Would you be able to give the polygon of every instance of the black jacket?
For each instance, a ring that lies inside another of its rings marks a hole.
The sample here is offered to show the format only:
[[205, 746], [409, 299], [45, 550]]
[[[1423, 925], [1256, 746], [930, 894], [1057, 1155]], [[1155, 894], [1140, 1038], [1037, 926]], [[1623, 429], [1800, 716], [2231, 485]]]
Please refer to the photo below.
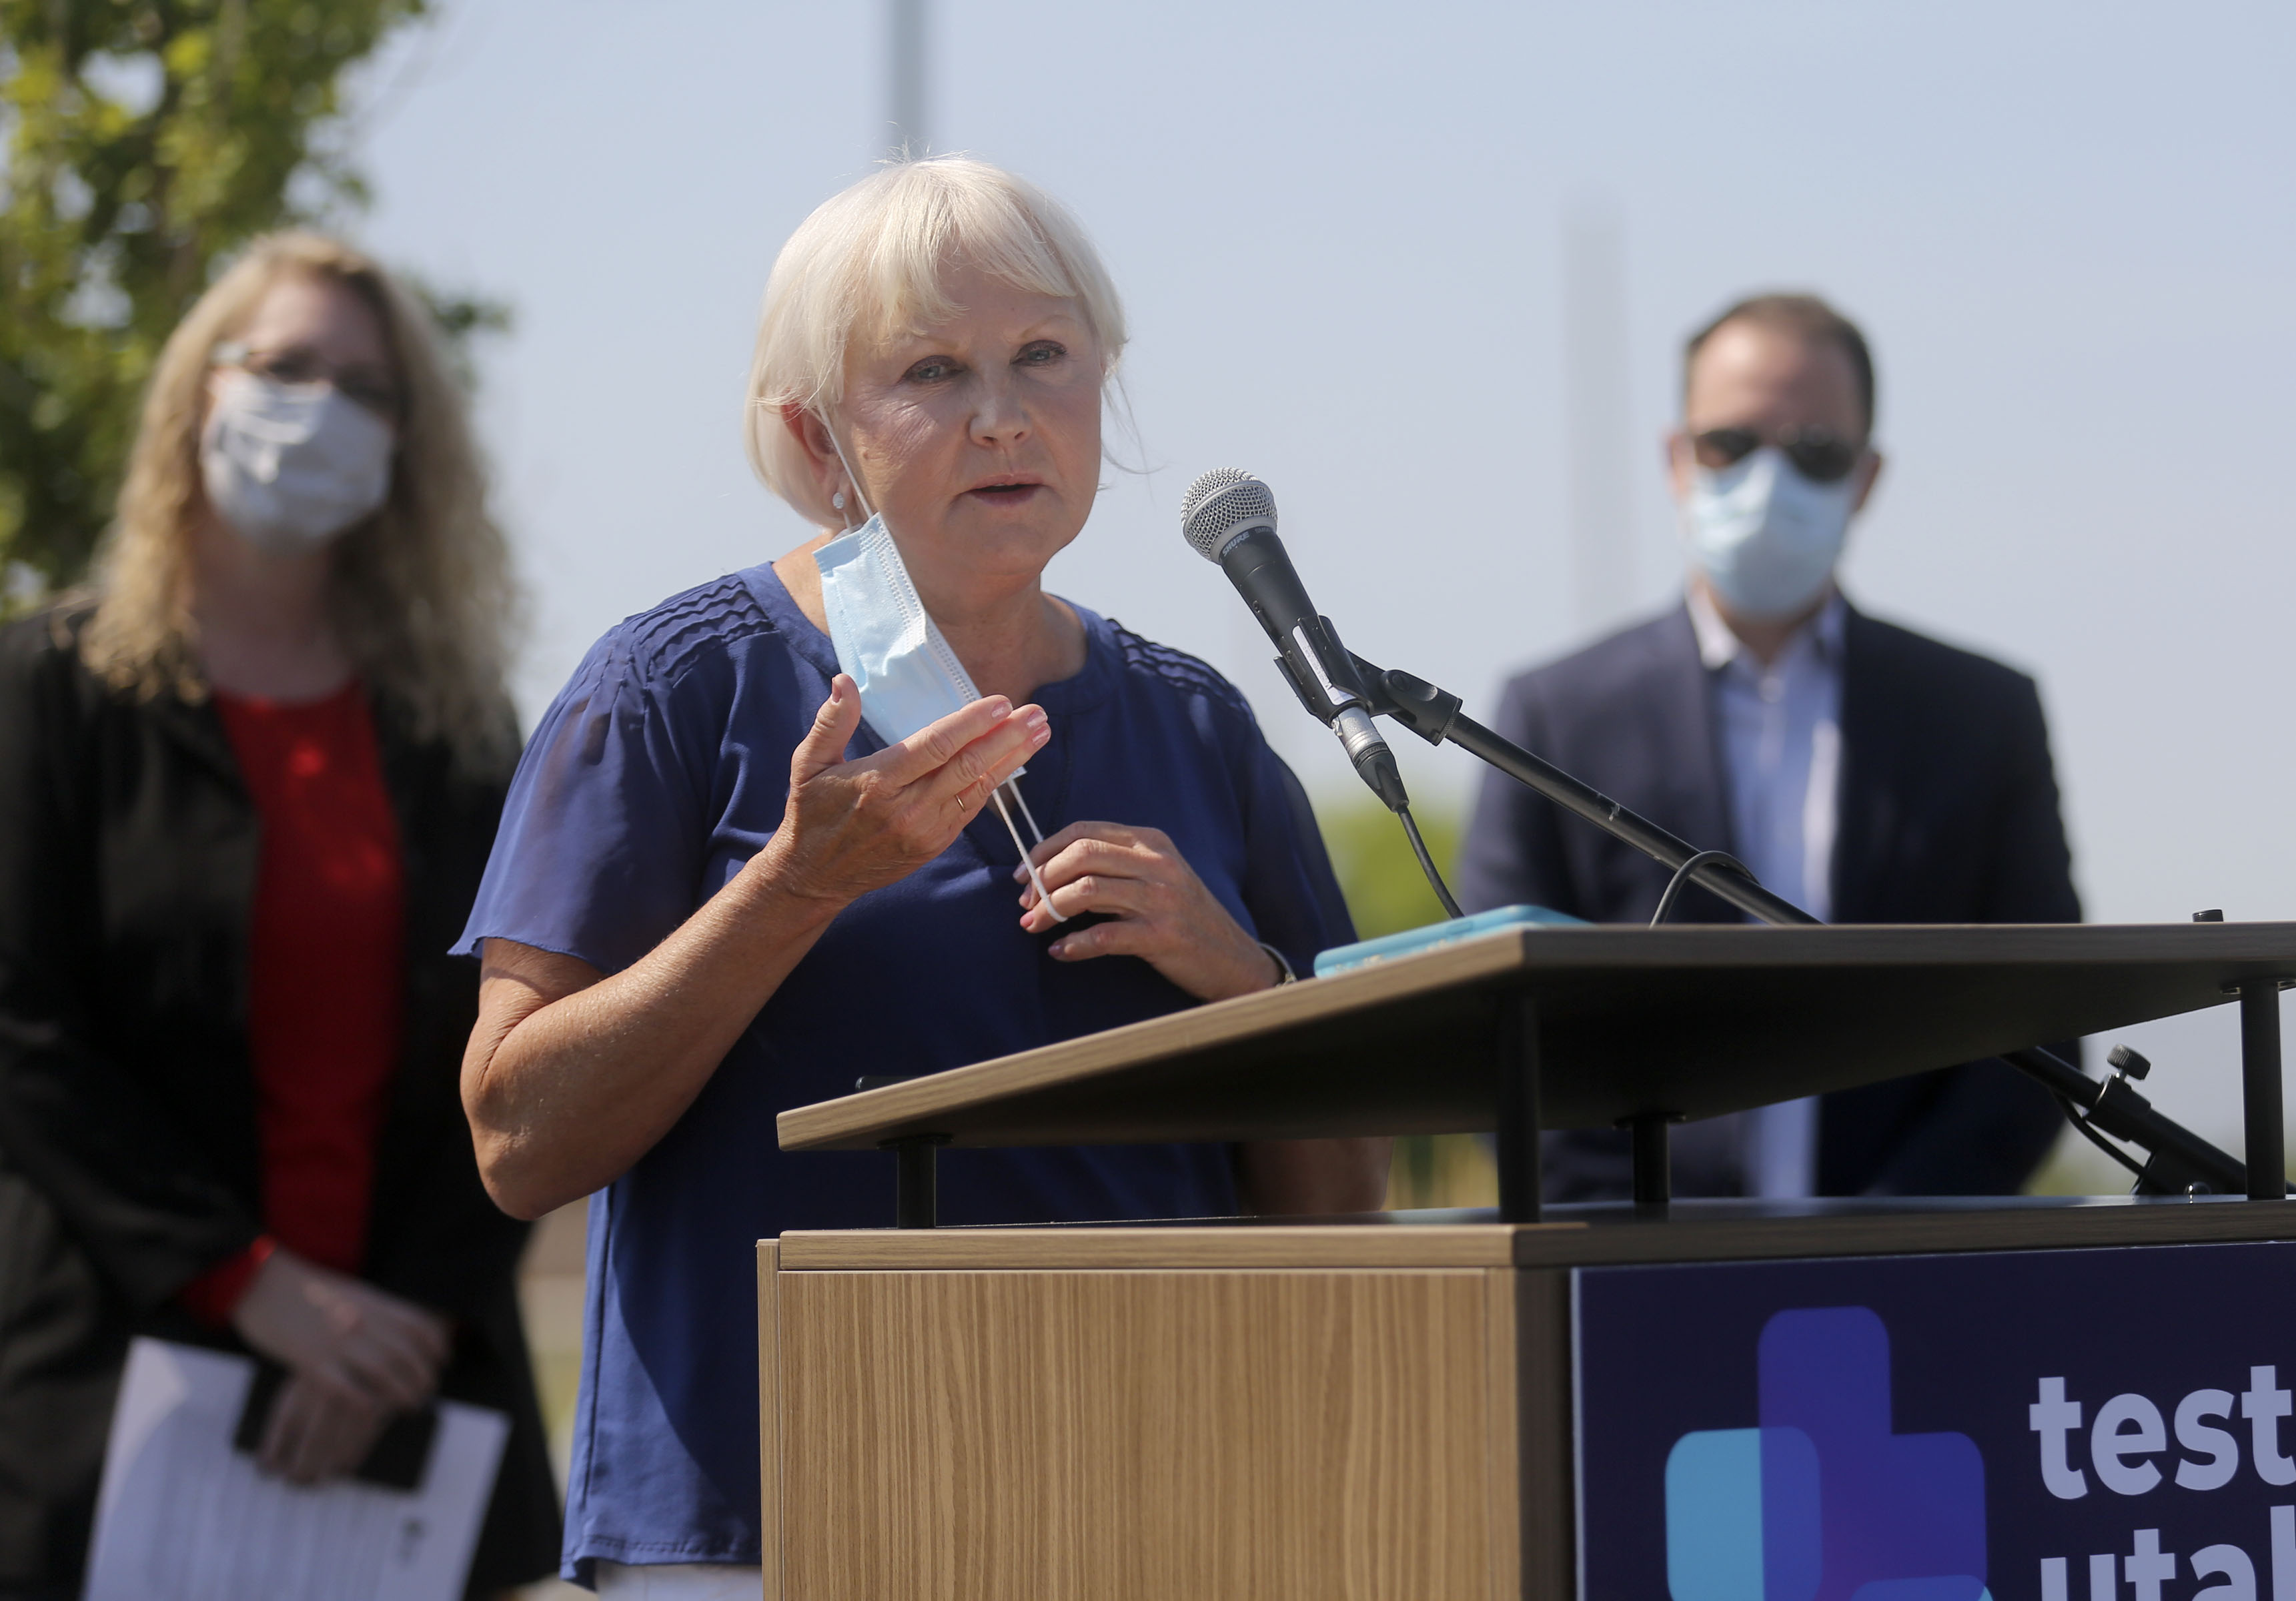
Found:
[[[1866, 924], [2046, 923], [2079, 921], [2039, 697], [2032, 680], [1997, 663], [1850, 611], [1845, 620], [1838, 817], [1832, 878], [1833, 921]], [[1733, 849], [1719, 740], [1707, 677], [1686, 608], [1678, 608], [1508, 684], [1495, 729], [1700, 848]], [[2053, 1144], [2062, 1121], [2047, 1094], [2002, 1063], [1971, 1064], [1824, 1096], [1819, 1115], [1817, 1189], [1822, 1194], [1979, 1195], [2017, 1192]], [[1464, 848], [1459, 898], [1469, 911], [1527, 901], [1602, 923], [1647, 923], [1669, 876], [1660, 866], [1496, 773], [1486, 777]], [[1601, 1132], [1550, 1142], [1552, 1199], [1623, 1196], [1629, 1166], [1623, 1137]], [[1701, 1150], [1695, 1124], [1677, 1137], [1677, 1184], [1688, 1194], [1729, 1164]], [[1740, 922], [1727, 904], [1693, 887], [1677, 903], [1676, 921]]]
[[[234, 1347], [179, 1311], [176, 1292], [259, 1233], [259, 1159], [254, 1088], [245, 1031], [248, 935], [258, 858], [259, 823], [214, 709], [167, 697], [139, 704], [105, 690], [77, 660], [77, 618], [38, 616], [0, 630], [0, 1593], [77, 1595], [112, 1400], [128, 1339], [138, 1333]], [[513, 1427], [472, 1578], [474, 1591], [526, 1582], [555, 1568], [559, 1516], [515, 1295], [514, 1272], [527, 1228], [494, 1208], [480, 1185], [458, 1095], [458, 1063], [475, 1016], [476, 965], [447, 955], [471, 906], [499, 817], [504, 781], [458, 777], [442, 746], [414, 741], [386, 702], [373, 705], [382, 765], [402, 839], [406, 902], [406, 1036], [378, 1151], [365, 1279], [454, 1318], [458, 1337], [441, 1392], [510, 1412]]]

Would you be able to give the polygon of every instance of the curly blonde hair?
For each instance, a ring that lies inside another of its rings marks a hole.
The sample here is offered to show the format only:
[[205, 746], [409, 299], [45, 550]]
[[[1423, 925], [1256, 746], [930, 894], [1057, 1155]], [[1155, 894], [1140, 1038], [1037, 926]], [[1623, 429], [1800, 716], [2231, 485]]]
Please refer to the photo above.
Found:
[[80, 636], [80, 655], [90, 670], [115, 689], [145, 700], [171, 693], [194, 702], [205, 699], [191, 604], [191, 527], [203, 499], [199, 456], [206, 383], [215, 348], [241, 331], [274, 283], [293, 273], [340, 282], [374, 310], [396, 363], [404, 398], [390, 489], [383, 505], [333, 543], [329, 589], [330, 613], [340, 641], [366, 683], [406, 716], [416, 738], [444, 741], [467, 772], [493, 771], [515, 752], [515, 730], [504, 685], [518, 601], [504, 537], [486, 509], [486, 482], [460, 392], [443, 362], [429, 312], [376, 262], [339, 242], [304, 232], [264, 236], [203, 294], [165, 344], [148, 389], [117, 511], [86, 594], [94, 607]]

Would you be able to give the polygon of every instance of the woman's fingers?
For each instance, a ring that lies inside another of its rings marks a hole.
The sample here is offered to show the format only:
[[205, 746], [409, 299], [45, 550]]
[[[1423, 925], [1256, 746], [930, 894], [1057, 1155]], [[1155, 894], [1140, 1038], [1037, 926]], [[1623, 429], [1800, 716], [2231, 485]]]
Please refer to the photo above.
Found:
[[392, 1416], [392, 1410], [364, 1404], [353, 1400], [329, 1399], [329, 1404], [321, 1408], [320, 1426], [312, 1432], [313, 1448], [308, 1460], [318, 1481], [350, 1474], [365, 1460]]
[[258, 1464], [264, 1471], [278, 1476], [291, 1477], [301, 1463], [308, 1420], [297, 1380], [291, 1376], [275, 1398], [258, 1454]]
[[1128, 876], [1155, 876], [1161, 871], [1188, 871], [1169, 851], [1160, 851], [1130, 830], [1122, 837], [1097, 833], [1080, 836], [1039, 862], [1039, 875], [1052, 887], [1087, 874], [1115, 874]]
[[[1013, 708], [1001, 696], [974, 702], [889, 748], [856, 761], [813, 769], [808, 780], [805, 753], [793, 759], [785, 829], [772, 848], [792, 885], [804, 893], [846, 901], [903, 877], [943, 851], [988, 801], [990, 793], [1049, 740], [1048, 722], [1040, 707]], [[845, 722], [829, 727], [832, 716], [846, 717], [842, 688], [816, 720], [814, 760], [849, 731]]]
[[1048, 883], [1050, 915], [1044, 905], [1036, 905], [1033, 886], [1022, 898], [1028, 910], [1021, 922], [1032, 932], [1046, 931], [1058, 923], [1091, 912], [1120, 917], [1139, 916], [1158, 909], [1166, 899], [1160, 886], [1137, 878], [1086, 873], [1055, 887]]
[[350, 1472], [366, 1457], [389, 1416], [389, 1411], [339, 1378], [299, 1373], [291, 1375], [279, 1392], [258, 1461], [265, 1469], [296, 1483], [311, 1484]]
[[989, 793], [1016, 771], [1049, 740], [1049, 722], [1042, 709], [1032, 705], [1013, 710], [1003, 697], [988, 697], [949, 715], [855, 767], [877, 777], [885, 813], [909, 839], [912, 848], [934, 855], [986, 804]]
[[791, 757], [792, 785], [802, 784], [823, 771], [843, 762], [843, 754], [859, 719], [857, 687], [851, 677], [840, 672], [832, 678], [830, 696], [817, 710], [814, 722]]
[[[1117, 830], [1098, 825], [1083, 825], [1091, 833], [1061, 831], [1069, 836], [1039, 868], [1050, 907], [1039, 904], [1034, 883], [1021, 892], [1022, 927], [1037, 933], [1084, 913], [1102, 913], [1161, 924], [1177, 907], [1194, 882], [1193, 872], [1173, 853], [1153, 848], [1145, 836], [1153, 831]], [[1115, 948], [1078, 947], [1108, 955]], [[1045, 842], [1049, 850], [1062, 837], [1057, 835]]]
[[965, 815], [976, 813], [988, 793], [1026, 762], [1049, 738], [1049, 722], [1042, 709], [1029, 705], [986, 734], [970, 742], [919, 786], [929, 801], [944, 805], [953, 799], [964, 800]]
[[430, 1310], [370, 1286], [365, 1286], [381, 1301], [394, 1338], [412, 1351], [429, 1370], [434, 1371], [444, 1363], [453, 1349], [452, 1326], [449, 1320]]
[[[1030, 850], [1029, 855], [1042, 872], [1050, 873], [1050, 864], [1070, 848], [1081, 842], [1091, 842], [1123, 848], [1136, 847], [1152, 842], [1168, 849], [1169, 841], [1158, 831], [1100, 821], [1080, 821], [1065, 825]], [[1015, 869], [1015, 881], [1026, 879], [1025, 869]]]
[[1049, 944], [1046, 953], [1058, 961], [1071, 962], [1119, 955], [1152, 956], [1155, 942], [1152, 932], [1138, 920], [1121, 917], [1073, 932]]
[[284, 1475], [296, 1483], [314, 1484], [329, 1476], [329, 1469], [340, 1451], [333, 1435], [340, 1428], [343, 1409], [339, 1404], [331, 1406], [327, 1396], [312, 1384], [291, 1380], [281, 1396], [280, 1408], [294, 1407], [301, 1421], [295, 1438], [295, 1449], [283, 1468]]
[[445, 1321], [407, 1301], [358, 1281], [346, 1279], [340, 1287], [345, 1302], [339, 1313], [345, 1331], [334, 1363], [365, 1392], [396, 1408], [416, 1406], [431, 1393], [450, 1347]]
[[868, 759], [868, 764], [896, 786], [906, 788], [938, 773], [975, 742], [990, 734], [1009, 718], [1013, 707], [1006, 697], [997, 694], [975, 701], [919, 730]]
[[[1107, 913], [1111, 920], [1065, 933], [1046, 948], [1057, 960], [1076, 961], [1112, 955], [1137, 956], [1190, 994], [1212, 1001], [1264, 988], [1281, 975], [1276, 964], [1202, 882], [1168, 837], [1155, 829], [1082, 821], [1064, 827], [1031, 852], [1045, 883], [1049, 906], [1040, 905], [1033, 884], [1021, 892], [1022, 928], [1039, 933], [1054, 927], [1053, 910], [1072, 918], [1084, 912]], [[1025, 883], [1025, 866], [1012, 876]]]
[[439, 1365], [413, 1342], [378, 1334], [354, 1343], [343, 1352], [340, 1366], [361, 1388], [391, 1407], [403, 1409], [421, 1404], [435, 1388]]

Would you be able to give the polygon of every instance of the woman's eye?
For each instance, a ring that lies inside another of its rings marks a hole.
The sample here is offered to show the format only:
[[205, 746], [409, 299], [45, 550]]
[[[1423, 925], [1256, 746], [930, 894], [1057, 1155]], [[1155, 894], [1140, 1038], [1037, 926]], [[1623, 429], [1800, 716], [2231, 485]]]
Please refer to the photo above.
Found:
[[955, 364], [945, 358], [934, 357], [922, 360], [914, 365], [906, 376], [912, 382], [928, 383], [940, 382], [954, 374], [956, 370]]
[[1066, 355], [1065, 348], [1055, 341], [1040, 341], [1025, 347], [1016, 359], [1022, 365], [1045, 365], [1056, 362]]
[[306, 383], [324, 376], [324, 370], [315, 358], [303, 352], [291, 351], [264, 356], [251, 357], [246, 364], [248, 369], [265, 378], [289, 384]]

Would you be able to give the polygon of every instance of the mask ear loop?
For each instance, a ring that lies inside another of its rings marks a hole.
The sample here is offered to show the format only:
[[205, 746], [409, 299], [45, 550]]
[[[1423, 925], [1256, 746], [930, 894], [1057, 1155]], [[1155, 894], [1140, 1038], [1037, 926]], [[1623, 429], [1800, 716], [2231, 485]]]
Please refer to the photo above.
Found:
[[[1039, 846], [1046, 837], [1029, 811], [1015, 781], [1010, 780], [992, 792], [992, 797], [1038, 899], [1038, 902], [1058, 924], [1068, 920], [1051, 905], [1050, 895], [1029, 848], [1023, 842], [1005, 799], [1007, 791], [1019, 807]], [[877, 515], [860, 487], [858, 476], [854, 471], [832, 423], [824, 412], [820, 418], [862, 511], [871, 517]], [[858, 526], [848, 512], [848, 530]]]
[[[1027, 846], [1023, 843], [1004, 796], [1009, 789], [1015, 800], [1020, 798], [1017, 784], [1008, 781], [992, 792], [992, 798], [1021, 858], [1021, 863], [1037, 896], [1038, 905], [1044, 907], [1056, 924], [1068, 920], [1051, 905], [1049, 893]], [[1029, 820], [1031, 831], [1037, 833], [1038, 843], [1043, 843], [1043, 837], [1031, 817]], [[1024, 800], [1021, 803], [1023, 813], [1028, 813]]]
[[1019, 787], [1017, 776], [1008, 781], [1004, 787], [1009, 790], [1013, 800], [1019, 806], [1022, 816], [1037, 844], [1044, 844], [1046, 836], [1030, 812], [1024, 797]]
[[[853, 497], [865, 518], [876, 515], [859, 483], [859, 480], [843, 449], [833, 425], [824, 411], [818, 415], [851, 487]], [[844, 512], [848, 531], [860, 525], [849, 509], [839, 508]]]

